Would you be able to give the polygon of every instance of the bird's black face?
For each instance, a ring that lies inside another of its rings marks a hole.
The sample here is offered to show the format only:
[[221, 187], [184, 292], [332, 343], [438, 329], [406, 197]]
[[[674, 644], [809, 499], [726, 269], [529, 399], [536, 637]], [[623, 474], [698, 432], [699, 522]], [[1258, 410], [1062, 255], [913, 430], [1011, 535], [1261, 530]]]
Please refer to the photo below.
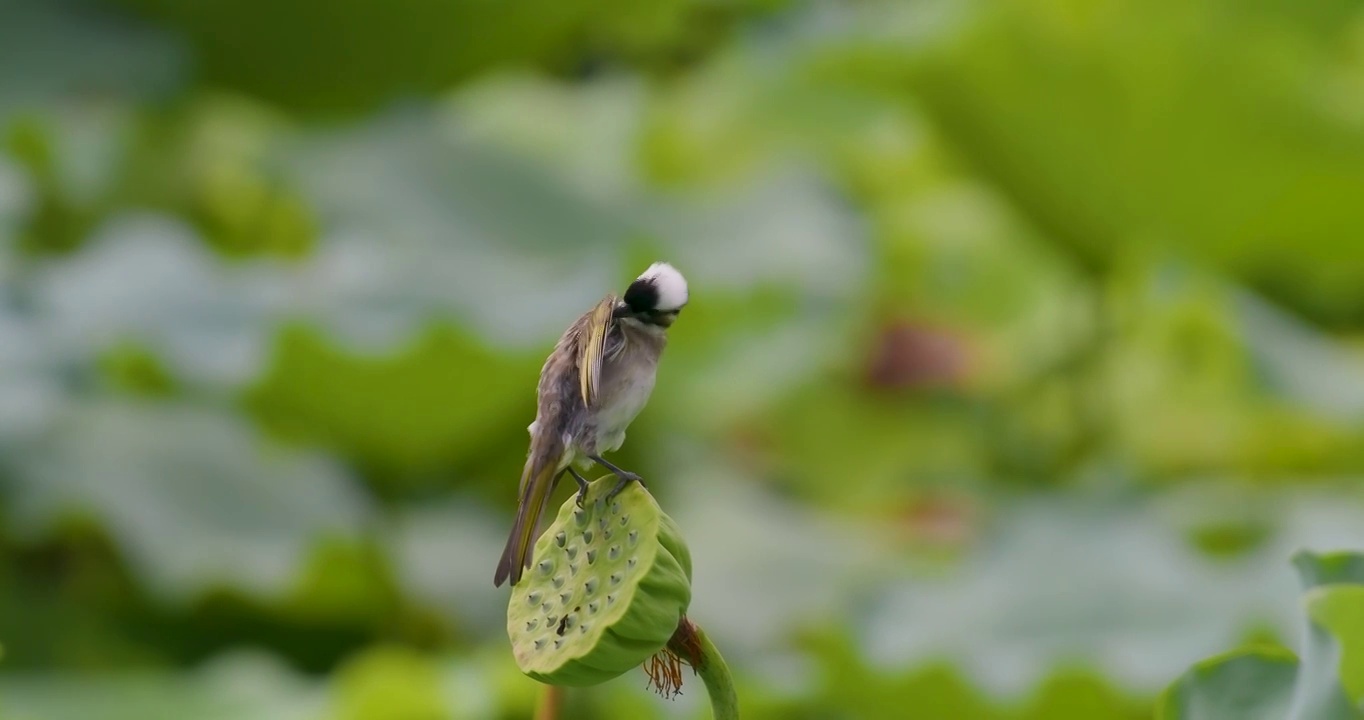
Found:
[[666, 328], [672, 325], [682, 308], [659, 308], [660, 290], [651, 279], [638, 279], [630, 285], [621, 301], [616, 308], [614, 314], [616, 318], [629, 317], [644, 323]]

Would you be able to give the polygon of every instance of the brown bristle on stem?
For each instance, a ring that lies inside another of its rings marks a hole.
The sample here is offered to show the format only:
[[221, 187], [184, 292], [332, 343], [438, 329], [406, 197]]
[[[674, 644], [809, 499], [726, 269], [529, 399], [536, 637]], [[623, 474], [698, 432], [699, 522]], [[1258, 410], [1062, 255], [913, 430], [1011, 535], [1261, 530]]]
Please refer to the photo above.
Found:
[[681, 693], [682, 679], [681, 668], [682, 664], [681, 659], [669, 649], [665, 647], [644, 663], [643, 667], [649, 679], [648, 687], [662, 697], [672, 699]]
[[700, 638], [695, 626], [683, 615], [674, 633], [663, 650], [659, 651], [646, 662], [643, 667], [649, 678], [649, 687], [661, 696], [673, 698], [680, 694], [682, 684], [681, 667], [684, 663], [693, 668], [693, 674], [699, 673], [705, 659]]
[[682, 616], [674, 633], [667, 644], [667, 648], [681, 659], [685, 663], [693, 668], [694, 674], [698, 671], [705, 660], [700, 638], [695, 627], [686, 617]]

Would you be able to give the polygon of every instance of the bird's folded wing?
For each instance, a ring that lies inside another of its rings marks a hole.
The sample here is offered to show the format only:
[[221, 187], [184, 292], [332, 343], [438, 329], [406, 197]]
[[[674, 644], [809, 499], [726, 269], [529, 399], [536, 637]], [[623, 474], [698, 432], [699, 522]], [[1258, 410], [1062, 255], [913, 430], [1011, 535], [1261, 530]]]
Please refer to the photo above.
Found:
[[608, 295], [591, 311], [588, 324], [579, 335], [578, 362], [581, 392], [585, 406], [591, 408], [600, 386], [601, 368], [605, 351], [606, 342], [616, 300], [614, 296]]

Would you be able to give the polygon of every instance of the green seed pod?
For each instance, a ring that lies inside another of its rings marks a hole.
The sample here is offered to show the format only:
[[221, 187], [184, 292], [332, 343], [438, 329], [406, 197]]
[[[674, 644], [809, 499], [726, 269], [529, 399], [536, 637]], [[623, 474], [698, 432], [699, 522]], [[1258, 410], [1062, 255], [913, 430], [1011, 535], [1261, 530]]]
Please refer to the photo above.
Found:
[[617, 482], [613, 475], [592, 482], [580, 509], [574, 496], [565, 502], [553, 524], [544, 531], [534, 547], [531, 565], [511, 593], [508, 609], [508, 633], [518, 666], [527, 675], [544, 683], [582, 687], [605, 682], [641, 664], [667, 644], [691, 602], [691, 557], [678, 528], [639, 483], [632, 483], [608, 503], [606, 497]]

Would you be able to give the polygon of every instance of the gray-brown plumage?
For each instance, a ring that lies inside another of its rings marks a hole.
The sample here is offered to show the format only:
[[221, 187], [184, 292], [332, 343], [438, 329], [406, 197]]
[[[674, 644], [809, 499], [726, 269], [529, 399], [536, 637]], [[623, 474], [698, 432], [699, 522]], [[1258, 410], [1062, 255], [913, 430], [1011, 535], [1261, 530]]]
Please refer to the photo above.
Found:
[[508, 578], [514, 586], [531, 562], [530, 551], [537, 536], [538, 523], [563, 473], [572, 475], [583, 493], [588, 483], [574, 467], [590, 468], [593, 463], [602, 465], [620, 479], [612, 495], [640, 477], [605, 460], [602, 455], [622, 446], [627, 428], [647, 402], [653, 388], [658, 361], [666, 343], [666, 331], [689, 300], [685, 278], [667, 263], [655, 263], [630, 285], [622, 299], [609, 294], [565, 331], [542, 368], [537, 391], [537, 415], [528, 429], [532, 439], [520, 482], [517, 515], [494, 578], [497, 587]]

